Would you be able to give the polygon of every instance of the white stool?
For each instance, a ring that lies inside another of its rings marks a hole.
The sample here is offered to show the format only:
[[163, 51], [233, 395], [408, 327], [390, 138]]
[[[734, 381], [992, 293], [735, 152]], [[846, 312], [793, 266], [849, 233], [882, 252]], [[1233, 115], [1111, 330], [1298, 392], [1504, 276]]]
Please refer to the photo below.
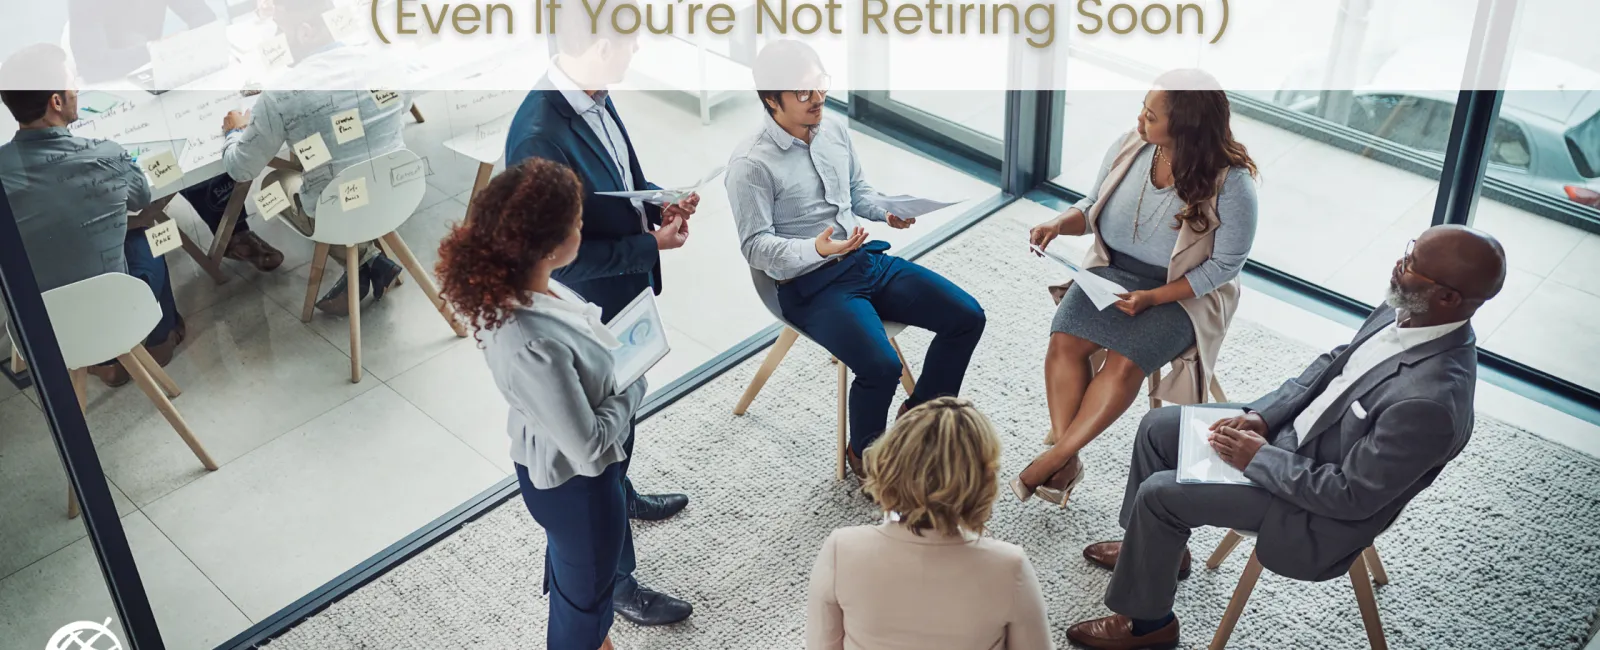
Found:
[[[764, 306], [785, 327], [732, 412], [737, 416], [743, 415], [798, 338], [804, 334], [783, 318], [777, 296], [777, 283], [764, 272], [751, 268], [751, 274], [756, 290]], [[845, 454], [848, 447], [848, 398], [849, 371], [846, 365], [833, 358], [838, 370], [836, 480], [843, 480], [845, 476]], [[886, 321], [882, 325], [902, 365], [901, 383], [909, 396], [914, 391], [915, 383], [909, 370], [909, 365], [894, 338], [907, 327], [903, 324]]]
[[[307, 238], [316, 243], [301, 321], [310, 322], [331, 246], [342, 245], [346, 247], [346, 263], [349, 330], [351, 341], [351, 382], [361, 382], [360, 302], [359, 259], [356, 245], [375, 240], [405, 267], [458, 337], [466, 337], [467, 331], [440, 296], [436, 287], [396, 230], [416, 212], [427, 186], [420, 175], [414, 180], [395, 187], [391, 180], [393, 171], [414, 164], [425, 164], [413, 151], [402, 150], [347, 167], [325, 188], [319, 201], [314, 232]], [[365, 177], [368, 203], [345, 211], [340, 206], [340, 188], [345, 184]]]
[[[45, 292], [43, 299], [66, 366], [69, 370], [80, 408], [87, 410], [86, 391], [87, 368], [113, 358], [118, 360], [207, 470], [217, 470], [216, 465], [170, 400], [182, 394], [179, 388], [141, 344], [162, 318], [161, 308], [148, 285], [136, 278], [122, 273], [108, 273]], [[79, 508], [75, 495], [69, 487], [68, 517], [77, 517]]]
[[[1349, 575], [1371, 648], [1375, 650], [1386, 650], [1387, 646], [1378, 611], [1372, 582], [1382, 585], [1388, 584], [1388, 578], [1374, 545], [1367, 548], [1359, 555], [1349, 569]], [[1263, 568], [1253, 549], [1248, 562], [1210, 645], [1210, 650], [1222, 650], [1226, 645]], [[1256, 538], [1256, 532], [1229, 530], [1205, 565], [1213, 571], [1220, 565], [1244, 537]]]

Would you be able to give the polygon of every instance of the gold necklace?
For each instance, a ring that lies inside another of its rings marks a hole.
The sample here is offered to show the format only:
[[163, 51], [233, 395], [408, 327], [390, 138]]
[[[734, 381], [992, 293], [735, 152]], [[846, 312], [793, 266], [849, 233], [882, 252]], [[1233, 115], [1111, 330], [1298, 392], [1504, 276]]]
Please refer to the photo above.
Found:
[[[1135, 243], [1141, 241], [1139, 234], [1140, 225], [1143, 220], [1142, 205], [1144, 197], [1149, 186], [1154, 184], [1155, 180], [1156, 165], [1164, 159], [1162, 147], [1157, 145], [1153, 158], [1148, 182], [1141, 184], [1141, 189], [1138, 201], [1136, 205], [1135, 219], [1133, 237]], [[1170, 193], [1154, 211], [1158, 218], [1170, 203], [1174, 195]]]

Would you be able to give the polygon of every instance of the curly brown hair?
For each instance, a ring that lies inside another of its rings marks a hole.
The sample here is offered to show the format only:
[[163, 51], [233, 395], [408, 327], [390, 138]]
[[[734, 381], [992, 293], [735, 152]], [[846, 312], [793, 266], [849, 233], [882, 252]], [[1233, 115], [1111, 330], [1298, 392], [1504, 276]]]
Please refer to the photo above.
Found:
[[506, 321], [511, 311], [526, 301], [529, 279], [539, 261], [561, 246], [582, 211], [582, 183], [565, 165], [534, 158], [504, 171], [476, 195], [466, 221], [455, 225], [441, 243], [435, 271], [440, 281], [440, 295], [479, 332], [495, 329]]
[[1220, 190], [1218, 177], [1232, 166], [1246, 168], [1253, 177], [1258, 171], [1245, 146], [1235, 140], [1231, 130], [1231, 105], [1226, 93], [1212, 75], [1197, 69], [1180, 69], [1167, 72], [1156, 79], [1155, 85], [1164, 90], [1168, 107], [1169, 132], [1174, 141], [1171, 157], [1175, 188], [1178, 196], [1185, 204], [1174, 227], [1188, 226], [1199, 234], [1210, 229], [1210, 224], [1199, 207], [1215, 197]]

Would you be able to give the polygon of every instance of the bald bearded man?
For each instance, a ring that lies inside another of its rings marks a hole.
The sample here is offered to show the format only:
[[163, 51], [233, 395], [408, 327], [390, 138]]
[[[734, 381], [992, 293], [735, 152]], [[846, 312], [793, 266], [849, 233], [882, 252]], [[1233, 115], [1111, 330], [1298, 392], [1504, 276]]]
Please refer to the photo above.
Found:
[[1069, 627], [1068, 639], [1090, 648], [1123, 650], [1175, 646], [1180, 628], [1171, 610], [1178, 580], [1189, 573], [1188, 539], [1192, 528], [1211, 526], [1257, 532], [1256, 553], [1261, 565], [1279, 575], [1316, 582], [1344, 575], [1357, 557], [1467, 444], [1473, 426], [1477, 352], [1470, 318], [1503, 287], [1507, 264], [1502, 246], [1488, 234], [1461, 226], [1437, 226], [1412, 241], [1392, 271], [1386, 304], [1371, 313], [1352, 341], [1320, 356], [1298, 377], [1243, 408], [1244, 415], [1216, 423], [1208, 439], [1223, 461], [1241, 470], [1255, 485], [1177, 483], [1176, 476], [1181, 408], [1169, 407], [1148, 412], [1139, 428], [1120, 517], [1126, 539], [1089, 545], [1083, 553], [1091, 562], [1114, 571], [1104, 601], [1113, 614]]

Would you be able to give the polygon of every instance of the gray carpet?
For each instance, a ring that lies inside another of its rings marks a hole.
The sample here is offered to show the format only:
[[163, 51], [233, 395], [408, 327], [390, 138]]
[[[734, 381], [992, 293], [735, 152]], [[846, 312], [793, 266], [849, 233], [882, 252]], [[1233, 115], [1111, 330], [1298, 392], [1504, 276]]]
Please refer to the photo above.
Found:
[[[688, 492], [694, 503], [673, 521], [636, 526], [641, 581], [693, 602], [697, 612], [687, 623], [667, 629], [642, 629], [619, 620], [612, 635], [622, 650], [792, 649], [802, 647], [804, 589], [815, 552], [831, 528], [874, 522], [878, 516], [853, 486], [833, 481], [834, 373], [821, 349], [803, 342], [795, 348], [744, 418], [729, 411], [761, 360], [753, 358], [640, 426], [633, 476], [647, 490]], [[1471, 445], [1378, 543], [1392, 582], [1376, 591], [1384, 626], [1392, 648], [1579, 648], [1600, 605], [1600, 462], [1488, 417], [1480, 417]], [[270, 644], [271, 650], [543, 648], [547, 601], [540, 593], [543, 535], [515, 498]], [[989, 325], [967, 378], [967, 392], [993, 420], [1003, 435], [1006, 472], [1015, 473], [1038, 451], [1047, 426], [1041, 366], [1052, 309], [1037, 268], [1019, 257], [1025, 227], [994, 217], [923, 261], [973, 293], [988, 310]], [[1089, 474], [1066, 511], [1017, 502], [1004, 489], [992, 522], [992, 535], [1024, 546], [1039, 571], [1058, 645], [1071, 622], [1107, 613], [1100, 601], [1109, 575], [1088, 565], [1079, 554], [1084, 545], [1121, 534], [1115, 522], [1134, 425], [1145, 410], [1143, 399], [1084, 454]], [[1234, 648], [1366, 648], [1366, 640], [1348, 579], [1306, 584], [1264, 573], [1232, 639]], [[1235, 322], [1223, 355], [1222, 382], [1236, 399], [1258, 395], [1297, 372], [1319, 352], [1246, 322]], [[1176, 597], [1187, 649], [1206, 646], [1248, 555], [1248, 541], [1215, 573], [1197, 566]], [[1200, 560], [1219, 542], [1221, 530], [1196, 532], [1190, 544]], [[930, 337], [909, 331], [902, 342], [915, 368]]]

